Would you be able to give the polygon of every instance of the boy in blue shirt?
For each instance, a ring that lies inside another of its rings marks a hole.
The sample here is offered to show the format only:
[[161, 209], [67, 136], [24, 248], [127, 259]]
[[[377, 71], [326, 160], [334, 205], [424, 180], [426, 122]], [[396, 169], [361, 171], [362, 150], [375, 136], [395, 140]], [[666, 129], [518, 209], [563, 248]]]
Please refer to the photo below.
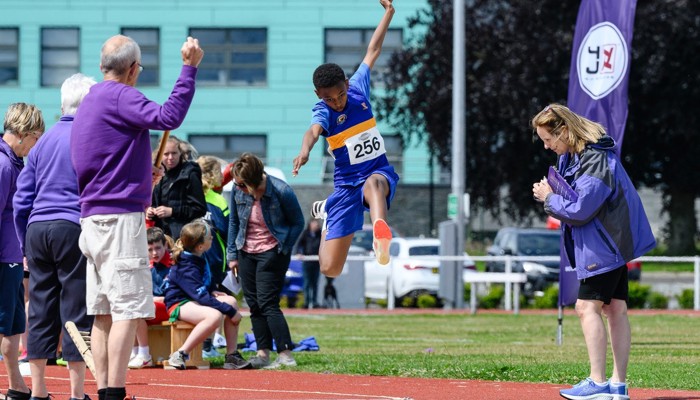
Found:
[[362, 228], [365, 210], [369, 210], [373, 224], [374, 240], [373, 245], [377, 261], [384, 266], [389, 262], [389, 246], [392, 236], [390, 229], [385, 221], [399, 178], [387, 159], [383, 138], [377, 129], [370, 102], [370, 71], [379, 57], [384, 39], [395, 10], [391, 0], [380, 0], [385, 12], [370, 41], [367, 52], [360, 66], [349, 81], [340, 66], [330, 63], [319, 66], [315, 71], [313, 77], [315, 92], [320, 100], [314, 107], [311, 126], [305, 133], [299, 155], [294, 159], [292, 174], [296, 176], [301, 166], [308, 162], [310, 152], [321, 135], [325, 137], [335, 160], [334, 181], [334, 192], [324, 201], [314, 202], [312, 217], [324, 219], [319, 257], [321, 270], [326, 276], [335, 277], [341, 273], [355, 232]]
[[169, 316], [165, 307], [164, 298], [164, 294], [167, 278], [172, 262], [170, 255], [171, 247], [171, 239], [165, 234], [161, 228], [155, 227], [147, 228], [147, 238], [149, 258], [151, 264], [152, 288], [153, 298], [156, 311], [155, 318], [147, 321], [143, 320], [138, 321], [136, 332], [135, 344], [132, 351], [128, 365], [130, 369], [138, 369], [146, 367], [152, 367], [154, 364], [150, 351], [148, 336], [148, 325], [159, 325], [163, 322], [168, 320]]

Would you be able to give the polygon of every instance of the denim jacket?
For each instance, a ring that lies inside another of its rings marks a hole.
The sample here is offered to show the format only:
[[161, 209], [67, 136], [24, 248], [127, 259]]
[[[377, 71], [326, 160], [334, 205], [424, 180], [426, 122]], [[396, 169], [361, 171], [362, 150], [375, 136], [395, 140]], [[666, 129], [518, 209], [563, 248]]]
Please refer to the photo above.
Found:
[[650, 225], [637, 192], [614, 150], [615, 144], [612, 138], [605, 135], [594, 144], [590, 144], [579, 154], [566, 154], [560, 157], [558, 167], [564, 177], [578, 194], [578, 199], [574, 201], [567, 200], [556, 194], [549, 194], [545, 200], [544, 209], [550, 215], [562, 220], [562, 264], [574, 266], [579, 280], [614, 270], [654, 248], [656, 244]]
[[[262, 212], [265, 224], [278, 243], [278, 251], [286, 254], [290, 253], [304, 227], [304, 217], [297, 198], [292, 188], [285, 182], [277, 178], [267, 175], [266, 188], [261, 200]], [[253, 196], [235, 186], [231, 196], [231, 205], [227, 249], [227, 260], [232, 261], [238, 259], [238, 250], [242, 249], [245, 243], [247, 226], [251, 213], [254, 200]]]

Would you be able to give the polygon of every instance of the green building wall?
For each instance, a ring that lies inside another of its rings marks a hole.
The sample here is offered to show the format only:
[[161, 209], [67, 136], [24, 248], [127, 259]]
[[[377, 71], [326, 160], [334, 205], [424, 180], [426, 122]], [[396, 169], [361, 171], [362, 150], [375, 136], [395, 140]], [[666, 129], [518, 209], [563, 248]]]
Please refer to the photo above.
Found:
[[[267, 27], [267, 85], [262, 87], [199, 87], [186, 121], [174, 134], [186, 140], [190, 134], [239, 134], [254, 133], [267, 135], [267, 164], [281, 169], [290, 177], [293, 158], [298, 154], [303, 134], [308, 127], [313, 104], [317, 101], [311, 81], [312, 72], [324, 59], [324, 28], [374, 28], [384, 12], [377, 0], [284, 0], [254, 1], [250, 0], [206, 1], [127, 0], [119, 2], [99, 0], [0, 0], [0, 28], [19, 28], [20, 73], [18, 86], [0, 86], [0, 107], [3, 111], [10, 103], [21, 101], [37, 104], [43, 111], [49, 128], [58, 120], [60, 113], [60, 92], [58, 87], [40, 87], [41, 28], [80, 27], [80, 72], [100, 80], [99, 59], [101, 45], [110, 36], [120, 33], [122, 28], [158, 28], [160, 32], [160, 87], [138, 87], [151, 99], [160, 103], [166, 100], [182, 65], [180, 48], [191, 27]], [[428, 152], [424, 143], [409, 143], [403, 150], [402, 183], [429, 183]], [[323, 146], [320, 142], [314, 149], [309, 162], [292, 184], [321, 184]], [[426, 6], [425, 0], [396, 0], [396, 12], [390, 28], [407, 28], [407, 19]], [[397, 133], [380, 120], [380, 130], [387, 134]], [[207, 43], [200, 43], [204, 50], [206, 55]], [[363, 54], [357, 54], [358, 63], [362, 60]], [[404, 29], [404, 42], [409, 33]]]

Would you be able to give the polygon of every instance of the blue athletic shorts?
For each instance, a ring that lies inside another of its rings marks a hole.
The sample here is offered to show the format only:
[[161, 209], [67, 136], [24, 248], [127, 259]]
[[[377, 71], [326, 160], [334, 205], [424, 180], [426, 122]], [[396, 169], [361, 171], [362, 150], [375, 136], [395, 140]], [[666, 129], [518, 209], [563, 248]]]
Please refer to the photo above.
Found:
[[[364, 212], [370, 210], [364, 200], [364, 181], [361, 185], [355, 186], [342, 186], [336, 187], [334, 191], [328, 198], [326, 202], [325, 209], [327, 214], [326, 223], [326, 240], [334, 239], [346, 236], [362, 229], [364, 221]], [[386, 167], [375, 171], [372, 174], [379, 174], [385, 177], [389, 185], [390, 192], [387, 198], [387, 209], [389, 209], [396, 190], [399, 178], [390, 165]]]
[[25, 332], [26, 324], [26, 317], [24, 303], [24, 287], [23, 285], [24, 271], [22, 263], [0, 263], [0, 334], [10, 337]]

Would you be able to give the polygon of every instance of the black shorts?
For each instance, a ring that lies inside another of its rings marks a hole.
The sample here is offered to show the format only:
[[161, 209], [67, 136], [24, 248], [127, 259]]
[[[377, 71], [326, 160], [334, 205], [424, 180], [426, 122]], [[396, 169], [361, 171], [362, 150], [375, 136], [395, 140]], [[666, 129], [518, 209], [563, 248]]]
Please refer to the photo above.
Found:
[[93, 317], [87, 315], [86, 302], [86, 259], [78, 245], [81, 229], [79, 225], [65, 220], [35, 221], [27, 227], [25, 251], [31, 273], [29, 279], [28, 346], [28, 356], [29, 360], [53, 358], [57, 351], [60, 333], [64, 331], [62, 342], [63, 357], [65, 361], [83, 361], [82, 355], [63, 327], [66, 321], [73, 321], [80, 331], [91, 331]]
[[602, 301], [605, 305], [610, 304], [612, 299], [616, 299], [628, 301], [628, 271], [626, 265], [620, 267], [608, 272], [581, 280], [578, 295], [578, 299], [585, 300], [597, 300]]

